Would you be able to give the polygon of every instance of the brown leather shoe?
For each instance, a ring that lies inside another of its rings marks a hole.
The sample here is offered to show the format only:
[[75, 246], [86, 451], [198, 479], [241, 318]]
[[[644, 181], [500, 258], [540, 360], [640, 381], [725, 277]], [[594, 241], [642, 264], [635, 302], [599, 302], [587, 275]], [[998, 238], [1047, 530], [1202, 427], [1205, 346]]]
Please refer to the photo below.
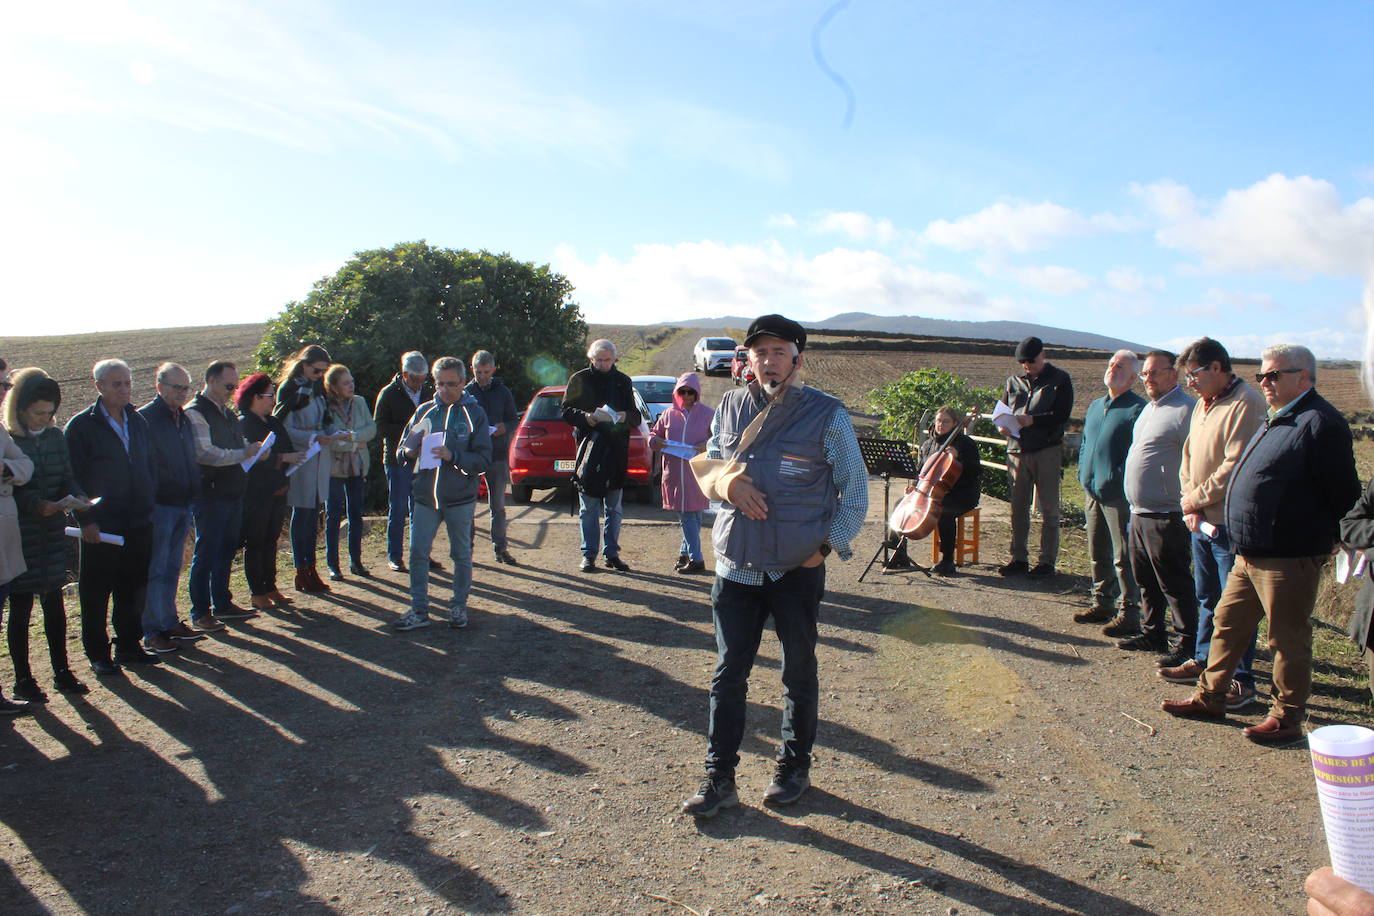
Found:
[[1297, 724], [1286, 724], [1281, 720], [1271, 715], [1266, 717], [1260, 724], [1243, 729], [1242, 734], [1245, 738], [1257, 743], [1266, 744], [1289, 743], [1301, 740], [1304, 736], [1301, 726]]
[[317, 567], [311, 567], [308, 571], [314, 587], [311, 591], [320, 592], [327, 592], [331, 591], [331, 587], [320, 577]]
[[265, 593], [251, 596], [251, 605], [254, 609], [265, 610], [273, 607], [274, 603], [270, 593]]
[[1196, 684], [1205, 667], [1194, 659], [1190, 658], [1182, 664], [1175, 667], [1161, 666], [1157, 671], [1157, 675], [1162, 679], [1173, 683], [1190, 684]]
[[1224, 704], [1207, 702], [1197, 695], [1184, 700], [1166, 700], [1161, 703], [1161, 710], [1175, 716], [1185, 718], [1210, 719], [1219, 720], [1225, 718], [1226, 712]]
[[308, 568], [298, 568], [295, 570], [294, 583], [294, 588], [298, 591], [308, 593], [315, 591], [315, 587], [311, 574], [312, 570]]
[[274, 588], [268, 595], [271, 600], [278, 604], [293, 604], [295, 600], [282, 593], [279, 589]]

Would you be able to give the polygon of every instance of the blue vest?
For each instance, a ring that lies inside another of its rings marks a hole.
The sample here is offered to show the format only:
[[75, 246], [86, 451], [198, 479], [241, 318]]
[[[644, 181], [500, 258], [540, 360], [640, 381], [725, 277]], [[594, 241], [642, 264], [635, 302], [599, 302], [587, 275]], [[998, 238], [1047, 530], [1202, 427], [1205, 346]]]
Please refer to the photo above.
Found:
[[712, 539], [717, 562], [731, 568], [765, 572], [785, 572], [797, 567], [814, 553], [827, 538], [839, 497], [825, 451], [823, 438], [836, 410], [844, 408], [839, 400], [811, 387], [791, 387], [769, 416], [761, 432], [744, 454], [736, 455], [737, 446], [747, 426], [767, 404], [749, 387], [727, 391], [719, 408], [719, 443], [723, 458], [736, 457], [747, 464], [747, 474], [766, 498], [767, 518], [760, 521], [751, 520], [729, 503], [723, 503], [716, 517]]

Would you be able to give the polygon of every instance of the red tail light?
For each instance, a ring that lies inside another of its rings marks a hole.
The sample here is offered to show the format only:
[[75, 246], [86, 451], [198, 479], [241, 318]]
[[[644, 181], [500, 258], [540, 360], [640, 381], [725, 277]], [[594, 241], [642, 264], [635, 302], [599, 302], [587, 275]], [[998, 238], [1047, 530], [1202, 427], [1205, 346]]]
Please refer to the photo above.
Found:
[[522, 426], [517, 431], [515, 437], [517, 441], [524, 440], [538, 439], [548, 434], [546, 428], [535, 426]]

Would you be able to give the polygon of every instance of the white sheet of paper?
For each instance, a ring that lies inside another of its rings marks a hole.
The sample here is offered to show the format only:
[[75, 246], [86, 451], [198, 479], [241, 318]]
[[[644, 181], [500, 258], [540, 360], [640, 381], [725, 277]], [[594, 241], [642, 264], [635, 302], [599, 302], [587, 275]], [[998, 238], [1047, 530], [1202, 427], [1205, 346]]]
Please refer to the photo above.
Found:
[[610, 423], [617, 422], [618, 416], [618, 412], [611, 409], [609, 405], [602, 405], [592, 413], [602, 421]]
[[[100, 542], [117, 546], [124, 546], [125, 540], [123, 536], [112, 534], [100, 533]], [[79, 528], [69, 526], [64, 528], [65, 534], [72, 537], [80, 538], [82, 533]]]
[[1354, 725], [1326, 725], [1308, 734], [1308, 743], [1331, 864], [1336, 875], [1367, 890], [1374, 890], [1374, 815], [1374, 730]]
[[444, 434], [442, 430], [425, 436], [420, 447], [416, 470], [420, 471], [437, 468], [440, 464], [440, 459], [434, 455], [434, 449], [444, 446]]
[[1203, 521], [1198, 524], [1199, 531], [1209, 538], [1215, 539], [1218, 533], [1219, 533], [1217, 527], [1206, 521]]
[[249, 471], [264, 453], [269, 453], [272, 446], [276, 440], [275, 432], [270, 430], [264, 439], [260, 448], [252, 457], [245, 460], [241, 465], [245, 472]]
[[56, 502], [65, 511], [77, 511], [87, 509], [95, 506], [101, 501], [102, 497], [96, 497], [89, 499], [85, 499], [69, 494]]
[[317, 437], [312, 434], [309, 444], [304, 453], [304, 458], [300, 464], [289, 467], [285, 472], [285, 476], [289, 477], [297, 471], [303, 465], [320, 452], [321, 447]]
[[1367, 558], [1362, 550], [1355, 550], [1351, 548], [1339, 548], [1335, 554], [1334, 573], [1335, 581], [1339, 584], [1344, 584], [1352, 578], [1362, 577], [1367, 565]]
[[996, 427], [1014, 438], [1020, 438], [1021, 428], [1013, 418], [1014, 414], [1009, 406], [1004, 401], [999, 400], [994, 407], [990, 418]]

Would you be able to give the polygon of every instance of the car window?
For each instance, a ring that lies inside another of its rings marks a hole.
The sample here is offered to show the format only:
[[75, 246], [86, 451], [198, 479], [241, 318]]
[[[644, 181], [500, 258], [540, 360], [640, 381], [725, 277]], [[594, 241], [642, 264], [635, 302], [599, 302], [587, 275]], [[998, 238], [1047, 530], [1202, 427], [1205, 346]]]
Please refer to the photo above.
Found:
[[561, 405], [561, 395], [541, 395], [535, 399], [528, 411], [526, 419], [533, 421], [562, 420]]
[[635, 381], [634, 385], [644, 400], [650, 403], [668, 403], [672, 401], [675, 388], [675, 382], [659, 381]]
[[733, 350], [737, 345], [734, 340], [727, 338], [708, 339], [707, 348], [713, 350]]

